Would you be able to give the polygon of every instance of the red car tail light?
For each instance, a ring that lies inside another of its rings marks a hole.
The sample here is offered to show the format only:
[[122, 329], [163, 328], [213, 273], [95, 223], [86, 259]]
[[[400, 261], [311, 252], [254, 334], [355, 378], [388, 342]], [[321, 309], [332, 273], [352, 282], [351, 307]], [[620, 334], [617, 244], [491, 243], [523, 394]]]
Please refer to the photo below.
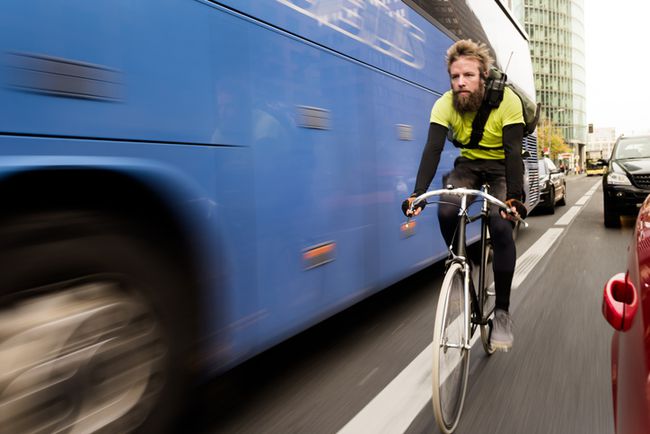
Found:
[[620, 331], [626, 331], [630, 329], [634, 317], [638, 308], [638, 298], [637, 291], [633, 284], [627, 279], [625, 273], [619, 273], [608, 280], [604, 288], [602, 310], [605, 318], [611, 326]]

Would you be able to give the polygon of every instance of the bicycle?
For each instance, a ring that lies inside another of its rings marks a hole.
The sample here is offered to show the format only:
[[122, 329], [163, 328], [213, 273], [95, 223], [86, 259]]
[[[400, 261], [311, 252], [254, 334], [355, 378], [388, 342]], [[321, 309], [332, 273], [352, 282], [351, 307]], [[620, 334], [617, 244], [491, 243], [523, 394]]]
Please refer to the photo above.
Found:
[[[438, 425], [443, 433], [452, 433], [457, 427], [465, 400], [469, 371], [469, 361], [474, 333], [480, 328], [480, 337], [485, 354], [490, 355], [495, 351], [490, 342], [495, 293], [491, 288], [493, 279], [491, 266], [492, 248], [488, 226], [488, 216], [490, 205], [496, 206], [513, 216], [526, 227], [526, 223], [513, 214], [507, 205], [488, 193], [490, 187], [485, 183], [480, 190], [461, 188], [452, 188], [429, 191], [415, 198], [410, 207], [411, 212], [423, 201], [433, 196], [452, 195], [461, 197], [459, 212], [459, 224], [455, 241], [456, 246], [449, 246], [450, 254], [437, 305], [433, 337], [432, 401], [435, 418]], [[466, 225], [480, 219], [481, 223], [480, 236], [480, 257], [478, 268], [467, 259], [466, 232]], [[475, 215], [468, 215], [468, 197], [482, 198], [483, 202], [479, 213]]]

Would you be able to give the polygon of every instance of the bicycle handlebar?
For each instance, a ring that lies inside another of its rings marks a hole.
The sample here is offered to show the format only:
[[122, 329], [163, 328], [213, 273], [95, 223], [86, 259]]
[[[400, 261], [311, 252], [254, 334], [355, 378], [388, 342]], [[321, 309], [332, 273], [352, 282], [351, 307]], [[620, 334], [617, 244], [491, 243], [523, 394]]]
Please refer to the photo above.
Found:
[[462, 188], [442, 189], [434, 190], [426, 192], [421, 195], [416, 197], [410, 205], [409, 210], [412, 213], [420, 202], [425, 201], [428, 197], [447, 195], [457, 196], [461, 197], [466, 196], [477, 196], [486, 200], [490, 203], [498, 207], [508, 214], [514, 217], [518, 221], [522, 223], [524, 227], [528, 227], [528, 224], [524, 220], [514, 213], [510, 207], [502, 201], [491, 195], [480, 190], [470, 189], [460, 187]]

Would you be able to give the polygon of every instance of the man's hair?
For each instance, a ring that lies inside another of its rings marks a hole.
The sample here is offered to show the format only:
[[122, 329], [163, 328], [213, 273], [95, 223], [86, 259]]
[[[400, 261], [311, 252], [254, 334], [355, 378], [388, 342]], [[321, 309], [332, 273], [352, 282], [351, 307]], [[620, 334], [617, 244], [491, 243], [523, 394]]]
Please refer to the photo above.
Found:
[[494, 61], [490, 54], [488, 47], [483, 43], [477, 43], [469, 39], [464, 39], [456, 42], [448, 49], [446, 54], [447, 68], [449, 73], [451, 64], [458, 60], [462, 56], [475, 59], [480, 62], [482, 74], [487, 74]]

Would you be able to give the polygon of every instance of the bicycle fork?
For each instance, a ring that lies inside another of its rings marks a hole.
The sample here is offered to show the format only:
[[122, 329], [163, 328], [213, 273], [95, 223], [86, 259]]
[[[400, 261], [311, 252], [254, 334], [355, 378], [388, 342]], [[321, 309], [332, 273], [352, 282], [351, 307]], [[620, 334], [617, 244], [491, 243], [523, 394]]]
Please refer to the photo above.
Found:
[[468, 351], [471, 350], [471, 320], [472, 322], [471, 313], [471, 307], [470, 303], [472, 302], [470, 295], [471, 270], [468, 262], [463, 263], [464, 281], [464, 311], [465, 309], [464, 316], [465, 320], [463, 321], [464, 333], [464, 338], [462, 344], [464, 349]]
[[464, 308], [464, 317], [463, 326], [464, 332], [462, 342], [458, 343], [462, 348], [468, 351], [471, 349], [471, 312], [472, 310], [470, 304], [472, 302], [470, 294], [471, 271], [469, 263], [467, 259], [467, 253], [465, 244], [466, 240], [466, 234], [465, 230], [467, 217], [466, 213], [468, 205], [466, 196], [461, 197], [461, 205], [459, 211], [459, 217], [461, 221], [459, 227], [458, 247], [459, 255], [463, 257], [462, 265], [463, 269], [463, 286]]
[[[449, 348], [471, 350], [471, 326], [472, 320], [470, 316], [472, 310], [469, 304], [472, 300], [470, 289], [471, 278], [470, 276], [471, 270], [469, 265], [464, 258], [460, 257], [453, 258], [462, 266], [463, 274], [463, 296], [464, 302], [462, 328], [464, 333], [462, 338], [458, 342], [451, 343], [446, 336], [441, 343], [441, 347], [445, 353]], [[460, 320], [462, 318], [456, 318], [454, 321]], [[445, 316], [449, 313], [445, 312]]]

